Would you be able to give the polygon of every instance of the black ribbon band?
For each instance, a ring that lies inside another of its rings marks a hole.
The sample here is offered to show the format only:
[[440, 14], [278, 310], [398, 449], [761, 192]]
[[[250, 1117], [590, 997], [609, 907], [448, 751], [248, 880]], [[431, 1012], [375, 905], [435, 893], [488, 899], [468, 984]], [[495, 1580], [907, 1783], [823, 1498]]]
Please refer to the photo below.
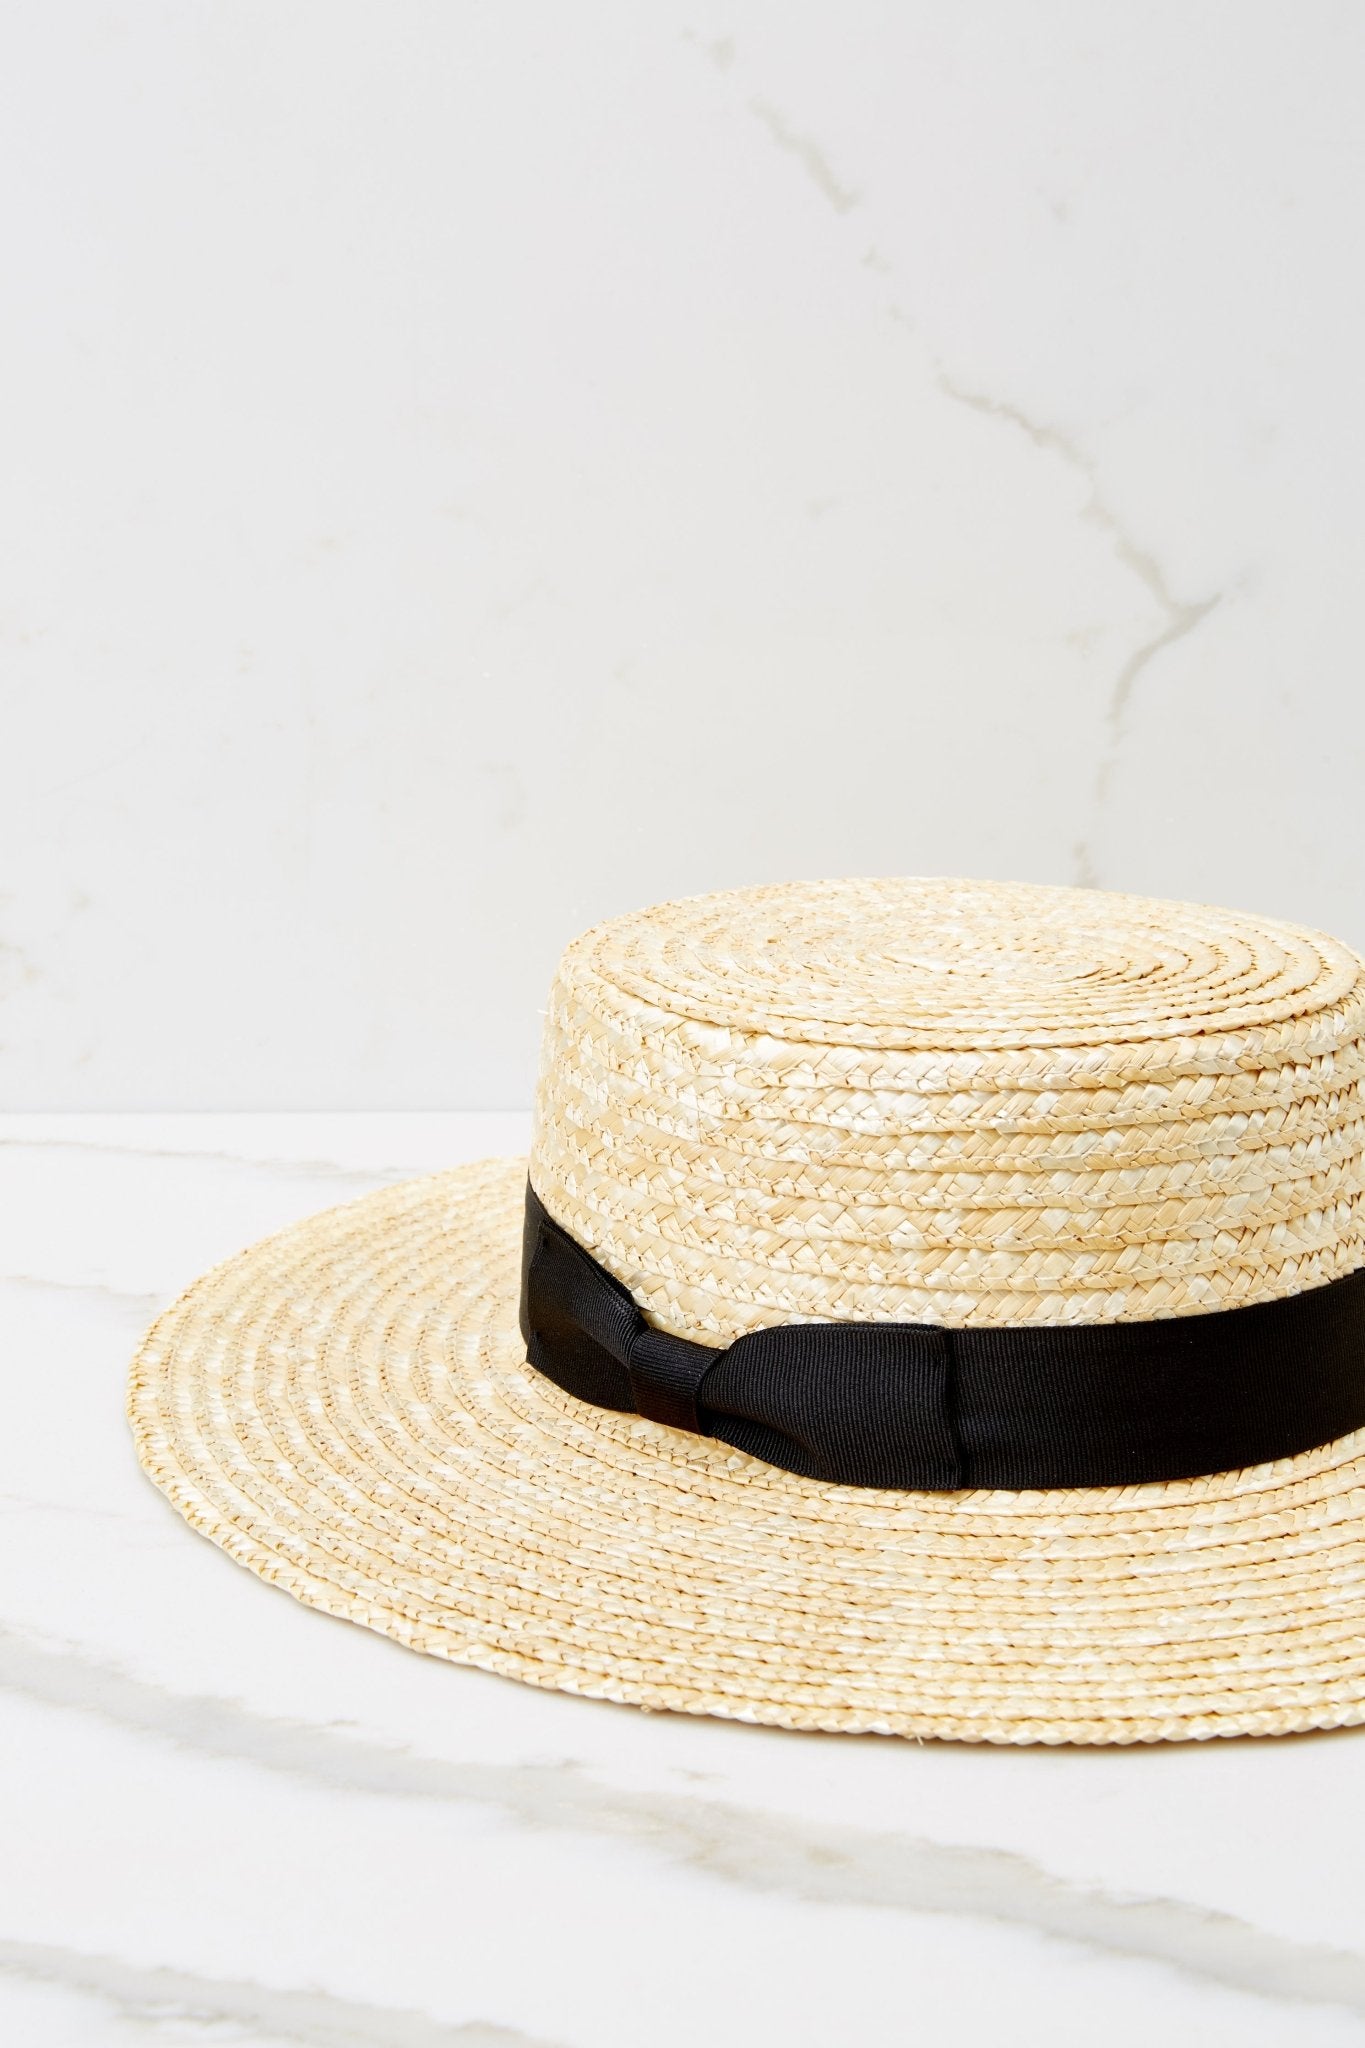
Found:
[[1278, 1301], [1191, 1316], [1105, 1325], [970, 1330], [929, 1324], [807, 1323], [755, 1330], [720, 1350], [673, 1337], [648, 1326], [626, 1288], [550, 1217], [528, 1183], [520, 1319], [531, 1365], [565, 1390], [598, 1407], [636, 1413], [719, 1440], [788, 1470], [834, 1484], [914, 1489], [1091, 1487], [1168, 1480], [1260, 1464], [1328, 1442], [1365, 1424], [1365, 1269]]

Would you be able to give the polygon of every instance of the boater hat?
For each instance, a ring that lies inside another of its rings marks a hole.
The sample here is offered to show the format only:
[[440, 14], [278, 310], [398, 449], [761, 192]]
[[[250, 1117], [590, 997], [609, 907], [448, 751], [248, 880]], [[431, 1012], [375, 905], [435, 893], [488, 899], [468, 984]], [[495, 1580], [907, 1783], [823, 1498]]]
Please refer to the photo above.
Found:
[[490, 1161], [381, 1191], [284, 1231], [205, 1275], [151, 1328], [133, 1367], [129, 1408], [142, 1464], [185, 1517], [252, 1570], [305, 1602], [456, 1662], [590, 1697], [798, 1728], [1020, 1742], [1114, 1742], [1297, 1730], [1365, 1720], [1365, 1209], [1362, 1205], [1365, 962], [1331, 937], [1230, 911], [1095, 892], [940, 880], [864, 880], [753, 889], [674, 902], [597, 927], [568, 947], [550, 993], [530, 1164]]

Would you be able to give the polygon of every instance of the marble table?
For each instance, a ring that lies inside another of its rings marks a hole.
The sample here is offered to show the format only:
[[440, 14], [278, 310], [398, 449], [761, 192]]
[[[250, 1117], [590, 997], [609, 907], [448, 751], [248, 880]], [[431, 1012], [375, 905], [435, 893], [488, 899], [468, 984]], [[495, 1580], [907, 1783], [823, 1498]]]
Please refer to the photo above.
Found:
[[427, 1659], [302, 1607], [243, 1571], [182, 1523], [137, 1469], [123, 1417], [124, 1364], [147, 1320], [201, 1269], [289, 1220], [415, 1172], [525, 1145], [521, 1116], [186, 1115], [0, 1118], [0, 1304], [4, 1409], [0, 1454], [0, 2040], [24, 2048], [200, 2043], [435, 2048], [650, 2048], [1001, 2041], [1134, 2048], [1161, 2039], [1240, 2048], [1317, 2048], [1365, 2040], [1365, 1732], [1110, 1752], [1022, 1751], [785, 1734], [575, 1701]]

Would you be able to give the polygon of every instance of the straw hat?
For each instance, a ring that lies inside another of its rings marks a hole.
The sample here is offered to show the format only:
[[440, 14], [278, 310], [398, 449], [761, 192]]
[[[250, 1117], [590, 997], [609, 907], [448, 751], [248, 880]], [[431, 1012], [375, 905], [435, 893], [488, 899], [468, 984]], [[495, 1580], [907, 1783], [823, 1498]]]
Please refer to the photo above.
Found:
[[[491, 1160], [372, 1194], [280, 1233], [200, 1278], [151, 1328], [132, 1367], [129, 1410], [142, 1465], [186, 1518], [251, 1570], [304, 1601], [434, 1655], [578, 1695], [789, 1727], [1011, 1742], [1116, 1742], [1299, 1730], [1365, 1720], [1365, 1209], [1362, 1205], [1365, 962], [1331, 937], [1231, 911], [1096, 892], [943, 880], [861, 880], [752, 889], [673, 902], [592, 929], [567, 949], [548, 999], [530, 1166]], [[722, 1414], [707, 1392], [749, 1360], [749, 1388]]]

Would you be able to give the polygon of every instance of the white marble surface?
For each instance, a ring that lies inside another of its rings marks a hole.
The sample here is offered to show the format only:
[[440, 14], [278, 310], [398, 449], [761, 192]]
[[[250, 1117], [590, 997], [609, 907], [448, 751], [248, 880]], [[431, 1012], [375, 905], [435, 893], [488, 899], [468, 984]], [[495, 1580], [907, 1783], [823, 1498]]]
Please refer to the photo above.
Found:
[[0, 1007], [4, 1100], [14, 1108], [494, 1107], [528, 1100], [540, 1003], [564, 941], [595, 919], [676, 893], [810, 874], [951, 873], [1100, 884], [1266, 910], [1365, 940], [1359, 566], [1364, 551], [1365, 11], [1323, 0], [788, 0], [532, 0], [512, 8], [457, 0], [11, 0], [0, 13], [0, 236], [6, 250], [0, 522]]
[[364, 2048], [830, 2048], [830, 2044], [1047, 2042], [1051, 2048], [1148, 2048], [1155, 2038], [1224, 2048], [1329, 2048], [1365, 2040], [1365, 1733], [1121, 1752], [1022, 1752], [783, 1734], [575, 1701], [422, 1658], [270, 1590], [189, 1530], [137, 1470], [122, 1415], [124, 1365], [147, 1318], [205, 1266], [287, 1220], [407, 1174], [521, 1145], [525, 1124], [514, 1116], [10, 1116], [0, 1121], [0, 1375], [0, 2039], [27, 2048], [131, 2048], [173, 2043]]

